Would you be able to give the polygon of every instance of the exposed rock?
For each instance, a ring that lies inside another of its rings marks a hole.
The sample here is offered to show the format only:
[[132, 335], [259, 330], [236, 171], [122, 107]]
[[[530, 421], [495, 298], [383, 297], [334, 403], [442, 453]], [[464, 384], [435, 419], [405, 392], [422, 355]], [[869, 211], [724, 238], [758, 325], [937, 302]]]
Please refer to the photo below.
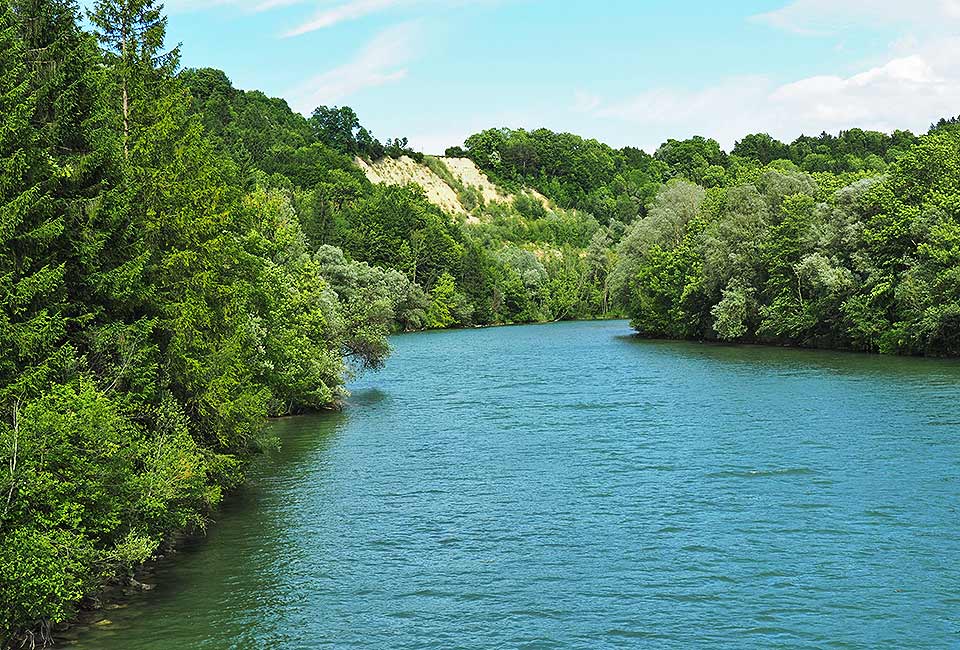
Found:
[[406, 155], [398, 159], [387, 157], [370, 164], [360, 158], [356, 158], [356, 164], [360, 167], [371, 182], [392, 185], [416, 184], [422, 187], [428, 199], [433, 203], [448, 213], [464, 215], [468, 213], [461, 203], [455, 190], [425, 165], [421, 165]]
[[[423, 189], [427, 199], [448, 213], [455, 215], [469, 215], [456, 190], [425, 164], [421, 164], [406, 156], [396, 159], [386, 157], [371, 164], [357, 157], [356, 163], [372, 183], [394, 185], [417, 184]], [[491, 182], [488, 176], [469, 158], [438, 157], [437, 159], [445, 165], [455, 179], [464, 187], [471, 187], [478, 190], [485, 203], [501, 202], [506, 204], [511, 202], [517, 197]], [[548, 209], [552, 208], [549, 200], [537, 191], [529, 188], [523, 192], [539, 201]], [[469, 216], [468, 221], [476, 220], [473, 216]]]

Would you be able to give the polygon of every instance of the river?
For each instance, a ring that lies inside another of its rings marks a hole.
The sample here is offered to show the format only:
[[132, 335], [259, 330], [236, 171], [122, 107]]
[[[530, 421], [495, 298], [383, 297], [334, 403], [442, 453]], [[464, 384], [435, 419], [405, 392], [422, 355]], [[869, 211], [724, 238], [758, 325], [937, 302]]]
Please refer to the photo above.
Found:
[[641, 340], [631, 336], [626, 322], [612, 321], [398, 335], [387, 370], [359, 378], [344, 412], [283, 420], [272, 425], [284, 446], [256, 466], [247, 485], [219, 514], [207, 537], [189, 544], [149, 577], [157, 587], [104, 614], [111, 623], [77, 631], [73, 647], [89, 650], [175, 650], [355, 648], [397, 649], [808, 648], [957, 648], [960, 635], [960, 363], [761, 347], [738, 347]]

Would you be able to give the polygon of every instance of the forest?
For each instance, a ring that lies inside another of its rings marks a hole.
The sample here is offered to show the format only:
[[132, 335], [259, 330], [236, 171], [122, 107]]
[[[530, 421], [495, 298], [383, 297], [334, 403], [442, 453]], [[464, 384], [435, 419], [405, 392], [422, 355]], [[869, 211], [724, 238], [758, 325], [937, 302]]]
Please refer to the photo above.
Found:
[[607, 285], [613, 304], [626, 313], [640, 336], [802, 346], [912, 355], [955, 356], [960, 352], [960, 129], [957, 118], [941, 119], [920, 137], [904, 130], [888, 134], [856, 129], [783, 143], [766, 134], [747, 134], [728, 154], [713, 140], [697, 136], [683, 141], [668, 140], [651, 155], [631, 147], [617, 150], [595, 141], [544, 130], [491, 129], [467, 138], [464, 149], [447, 151], [468, 154], [494, 178], [535, 187], [560, 205], [593, 213], [609, 235], [612, 252]]
[[[960, 350], [960, 124], [944, 119], [924, 135], [852, 130], [782, 143], [764, 134], [745, 135], [728, 154], [711, 139], [668, 140], [652, 154], [547, 130], [493, 129], [473, 135], [446, 155], [470, 158], [498, 184], [517, 192], [510, 202], [490, 202], [451, 176], [442, 159], [413, 151], [404, 137], [377, 140], [349, 107], [318, 107], [308, 118], [260, 92], [236, 89], [221, 70], [181, 68], [178, 48], [166, 44], [166, 18], [155, 0], [98, 0], [84, 16], [74, 0], [0, 0], [0, 540], [0, 637], [7, 645], [42, 645], [108, 584], [122, 581], [180, 531], [202, 531], [225, 494], [241, 483], [248, 459], [277, 444], [265, 426], [269, 418], [340, 406], [350, 376], [381, 367], [389, 354], [388, 335], [400, 331], [627, 315], [642, 336], [784, 344], [920, 355], [956, 355]], [[354, 161], [404, 156], [426, 165], [455, 186], [471, 218], [444, 213], [416, 186], [373, 185]], [[546, 205], [524, 191], [532, 187], [550, 200]]]

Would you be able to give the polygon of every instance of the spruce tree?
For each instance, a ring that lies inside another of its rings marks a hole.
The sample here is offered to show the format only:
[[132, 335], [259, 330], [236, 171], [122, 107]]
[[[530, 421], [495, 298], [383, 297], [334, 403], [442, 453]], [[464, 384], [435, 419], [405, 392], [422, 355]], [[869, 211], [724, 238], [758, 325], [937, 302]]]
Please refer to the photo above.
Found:
[[17, 401], [37, 393], [58, 374], [69, 368], [71, 353], [63, 342], [66, 334], [64, 264], [58, 257], [59, 242], [64, 230], [64, 218], [55, 211], [50, 192], [53, 182], [53, 165], [32, 122], [38, 99], [31, 86], [23, 42], [19, 36], [16, 18], [8, 2], [0, 5], [0, 402], [7, 413]]
[[104, 100], [110, 87], [111, 69], [102, 65], [96, 37], [83, 31], [79, 24], [80, 15], [75, 0], [11, 0], [24, 48], [24, 57], [34, 97], [31, 122], [54, 172], [47, 196], [48, 208], [64, 221], [64, 233], [56, 245], [65, 267], [70, 339], [86, 362], [83, 368], [103, 387], [110, 386], [125, 397], [136, 398], [126, 392], [131, 386], [120, 375], [130, 375], [135, 359], [149, 366], [141, 347], [148, 342], [150, 326], [142, 315], [143, 265], [140, 238], [130, 217], [126, 185], [123, 181], [122, 137], [118, 131], [116, 116]]
[[42, 132], [41, 143], [53, 150], [58, 156], [85, 149], [83, 119], [90, 111], [94, 94], [86, 84], [87, 72], [92, 66], [90, 37], [82, 32], [77, 22], [79, 14], [75, 0], [12, 0], [11, 4], [19, 26], [19, 32], [23, 43], [25, 59], [36, 98], [32, 123]]
[[138, 100], [144, 97], [156, 97], [159, 84], [171, 75], [179, 63], [179, 46], [164, 53], [167, 19], [163, 12], [163, 5], [153, 0], [97, 0], [88, 15], [100, 43], [106, 53], [115, 73], [118, 84], [118, 102], [122, 119], [124, 150], [129, 157], [129, 142], [137, 117], [136, 105]]

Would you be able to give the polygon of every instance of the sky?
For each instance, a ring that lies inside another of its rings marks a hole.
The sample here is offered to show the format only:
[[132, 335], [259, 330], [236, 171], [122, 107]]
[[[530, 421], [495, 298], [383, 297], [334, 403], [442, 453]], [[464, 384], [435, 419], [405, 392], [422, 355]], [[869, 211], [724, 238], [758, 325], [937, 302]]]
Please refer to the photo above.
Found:
[[617, 147], [632, 145], [651, 151], [668, 138], [713, 137], [727, 150], [746, 133], [765, 132], [788, 142], [803, 133], [835, 132], [850, 127], [921, 132], [940, 117], [960, 114], [960, 0], [167, 0], [169, 41], [182, 43], [183, 66], [222, 68], [237, 86], [285, 98], [293, 109], [308, 115], [316, 105], [350, 105], [378, 138], [406, 136], [415, 148], [436, 154], [480, 130], [492, 127], [549, 128], [595, 138]]

